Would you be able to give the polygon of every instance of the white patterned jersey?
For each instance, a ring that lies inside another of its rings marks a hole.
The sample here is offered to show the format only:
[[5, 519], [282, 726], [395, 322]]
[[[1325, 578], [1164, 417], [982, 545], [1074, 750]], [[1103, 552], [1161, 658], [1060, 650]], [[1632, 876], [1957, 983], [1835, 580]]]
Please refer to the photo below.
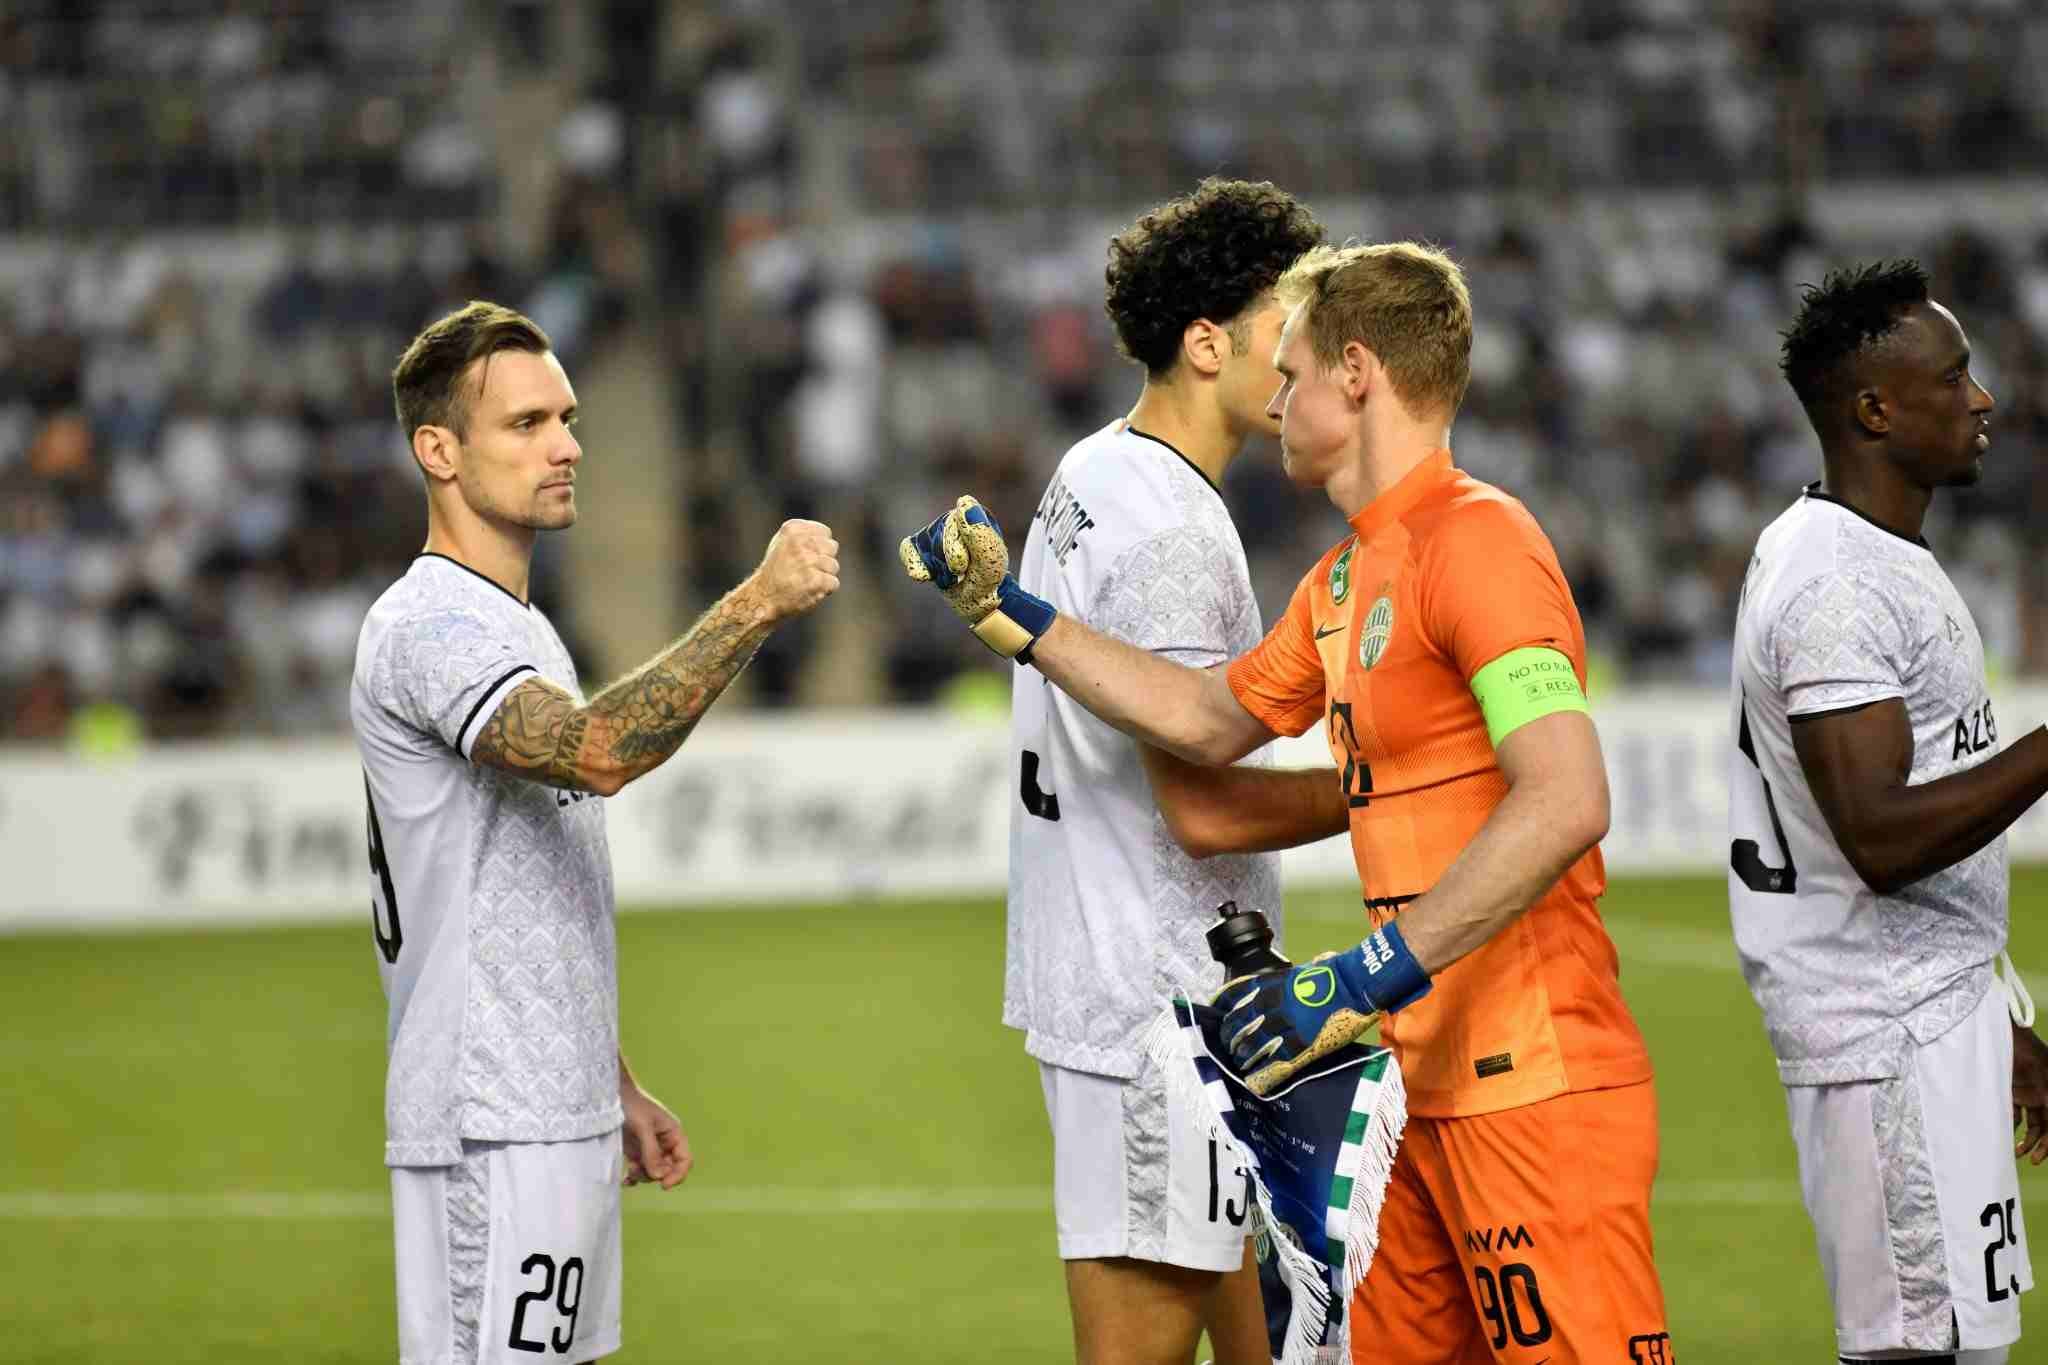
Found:
[[[1135, 743], [1031, 671], [1018, 671], [1011, 714], [1020, 799], [1011, 807], [1004, 1023], [1026, 1031], [1028, 1053], [1055, 1066], [1128, 1079], [1141, 1071], [1140, 1034], [1176, 990], [1220, 990], [1223, 977], [1203, 938], [1223, 900], [1264, 912], [1280, 930], [1278, 855], [1224, 855], [1197, 862], [1178, 847], [1154, 803]], [[1020, 585], [1076, 619], [1117, 638], [1189, 665], [1213, 666], [1251, 649], [1263, 633], [1241, 542], [1217, 488], [1170, 445], [1116, 423], [1081, 441], [1064, 456], [1034, 515], [1017, 573]], [[1271, 755], [1264, 747], [1245, 760], [1263, 766]]]
[[365, 771], [373, 928], [380, 975], [388, 999], [387, 1166], [437, 1166], [461, 1161], [463, 1140], [557, 1141], [591, 1137], [620, 1125], [613, 886], [601, 799], [549, 788], [467, 760], [478, 734], [511, 690], [535, 674], [581, 697], [573, 662], [545, 615], [451, 558], [426, 553], [372, 606], [359, 636], [351, 696], [352, 721]]
[[1791, 720], [1898, 698], [1906, 707], [1914, 741], [1909, 783], [1922, 784], [1984, 762], [1999, 748], [1980, 638], [1969, 610], [1925, 543], [1890, 532], [1814, 487], [1761, 534], [1745, 580], [1735, 630], [1730, 769], [1730, 900], [1735, 940], [1747, 982], [1762, 1009], [1783, 1082], [1793, 1086], [1896, 1077], [1910, 1044], [1926, 1045], [1970, 1014], [1988, 988], [2007, 930], [2008, 867], [2003, 834], [1975, 854], [1886, 896], [1859, 879], [1827, 827], [1793, 749]]

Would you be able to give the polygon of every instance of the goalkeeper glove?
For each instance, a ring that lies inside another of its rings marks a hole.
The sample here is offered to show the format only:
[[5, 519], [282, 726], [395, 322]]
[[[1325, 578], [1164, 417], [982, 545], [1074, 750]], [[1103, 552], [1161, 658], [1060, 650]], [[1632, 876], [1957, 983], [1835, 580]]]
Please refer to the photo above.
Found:
[[1212, 1002], [1226, 1011], [1219, 1032], [1236, 1072], [1255, 1095], [1266, 1096], [1314, 1062], [1358, 1038], [1382, 1012], [1403, 1008], [1429, 992], [1431, 983], [1391, 922], [1350, 950], [1321, 955], [1309, 963], [1229, 981]]
[[1049, 603], [1023, 590], [1008, 571], [1008, 557], [999, 526], [972, 496], [962, 495], [952, 509], [900, 543], [899, 553], [904, 569], [913, 580], [933, 583], [976, 635], [996, 653], [1028, 664], [1031, 649], [1052, 623], [1057, 612]]

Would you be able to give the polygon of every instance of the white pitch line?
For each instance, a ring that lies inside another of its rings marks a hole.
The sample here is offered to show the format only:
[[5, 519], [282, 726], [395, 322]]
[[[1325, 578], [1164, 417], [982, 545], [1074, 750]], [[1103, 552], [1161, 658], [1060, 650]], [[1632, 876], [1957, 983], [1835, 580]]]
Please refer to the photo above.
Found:
[[[1051, 1208], [1050, 1188], [1035, 1186], [975, 1187], [832, 1187], [756, 1186], [691, 1188], [688, 1184], [673, 1191], [628, 1191], [626, 1209], [676, 1214], [873, 1214], [1034, 1212]], [[181, 1220], [185, 1219], [336, 1220], [389, 1218], [390, 1196], [377, 1191], [225, 1192], [208, 1194], [89, 1190], [0, 1192], [0, 1220]]]
[[[237, 1192], [186, 1194], [110, 1191], [20, 1191], [0, 1193], [0, 1221], [384, 1221], [390, 1217], [389, 1196], [373, 1191]], [[662, 1194], [629, 1192], [625, 1207], [632, 1212], [687, 1216], [1017, 1213], [1041, 1214], [1051, 1209], [1051, 1189], [1037, 1186], [953, 1187], [856, 1187], [814, 1188], [779, 1186], [684, 1188]], [[1788, 1180], [1669, 1181], [1657, 1187], [1653, 1201], [1662, 1207], [1795, 1207], [1800, 1199], [1797, 1184]]]

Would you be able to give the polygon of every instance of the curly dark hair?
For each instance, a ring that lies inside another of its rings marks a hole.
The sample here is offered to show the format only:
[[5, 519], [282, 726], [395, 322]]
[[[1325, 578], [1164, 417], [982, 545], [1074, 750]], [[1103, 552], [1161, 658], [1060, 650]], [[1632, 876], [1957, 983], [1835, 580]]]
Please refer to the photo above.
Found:
[[[1187, 325], [1202, 317], [1229, 327], [1255, 299], [1270, 289], [1294, 259], [1325, 240], [1325, 230], [1305, 207], [1273, 184], [1209, 177], [1191, 193], [1154, 208], [1109, 242], [1105, 308], [1114, 325], [1121, 350], [1156, 379], [1172, 370]], [[1234, 351], [1244, 345], [1243, 328], [1230, 328]]]
[[1902, 258], [1828, 272], [1820, 285], [1803, 286], [1801, 310], [1790, 328], [1783, 332], [1780, 369], [1809, 414], [1840, 390], [1849, 373], [1849, 364], [1866, 346], [1892, 334], [1912, 307], [1929, 299], [1929, 278], [1917, 261]]

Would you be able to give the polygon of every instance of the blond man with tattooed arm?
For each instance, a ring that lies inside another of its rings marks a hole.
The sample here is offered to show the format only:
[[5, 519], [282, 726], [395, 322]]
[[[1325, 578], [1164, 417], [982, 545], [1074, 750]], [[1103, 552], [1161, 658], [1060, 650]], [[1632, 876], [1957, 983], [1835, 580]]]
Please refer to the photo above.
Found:
[[759, 567], [669, 648], [586, 701], [556, 630], [526, 598], [537, 533], [572, 526], [580, 460], [574, 392], [543, 331], [512, 309], [476, 301], [431, 325], [407, 348], [392, 377], [399, 421], [426, 481], [429, 529], [424, 552], [371, 609], [359, 638], [350, 709], [365, 772], [374, 937], [388, 1008], [385, 1164], [392, 1170], [401, 1359], [517, 1362], [536, 1352], [588, 1362], [620, 1346], [620, 1185], [680, 1183], [694, 1160], [677, 1117], [637, 1085], [619, 1050], [613, 892], [602, 800], [671, 756], [776, 625], [813, 609], [838, 587], [837, 543], [823, 524], [791, 520], [775, 534]]

